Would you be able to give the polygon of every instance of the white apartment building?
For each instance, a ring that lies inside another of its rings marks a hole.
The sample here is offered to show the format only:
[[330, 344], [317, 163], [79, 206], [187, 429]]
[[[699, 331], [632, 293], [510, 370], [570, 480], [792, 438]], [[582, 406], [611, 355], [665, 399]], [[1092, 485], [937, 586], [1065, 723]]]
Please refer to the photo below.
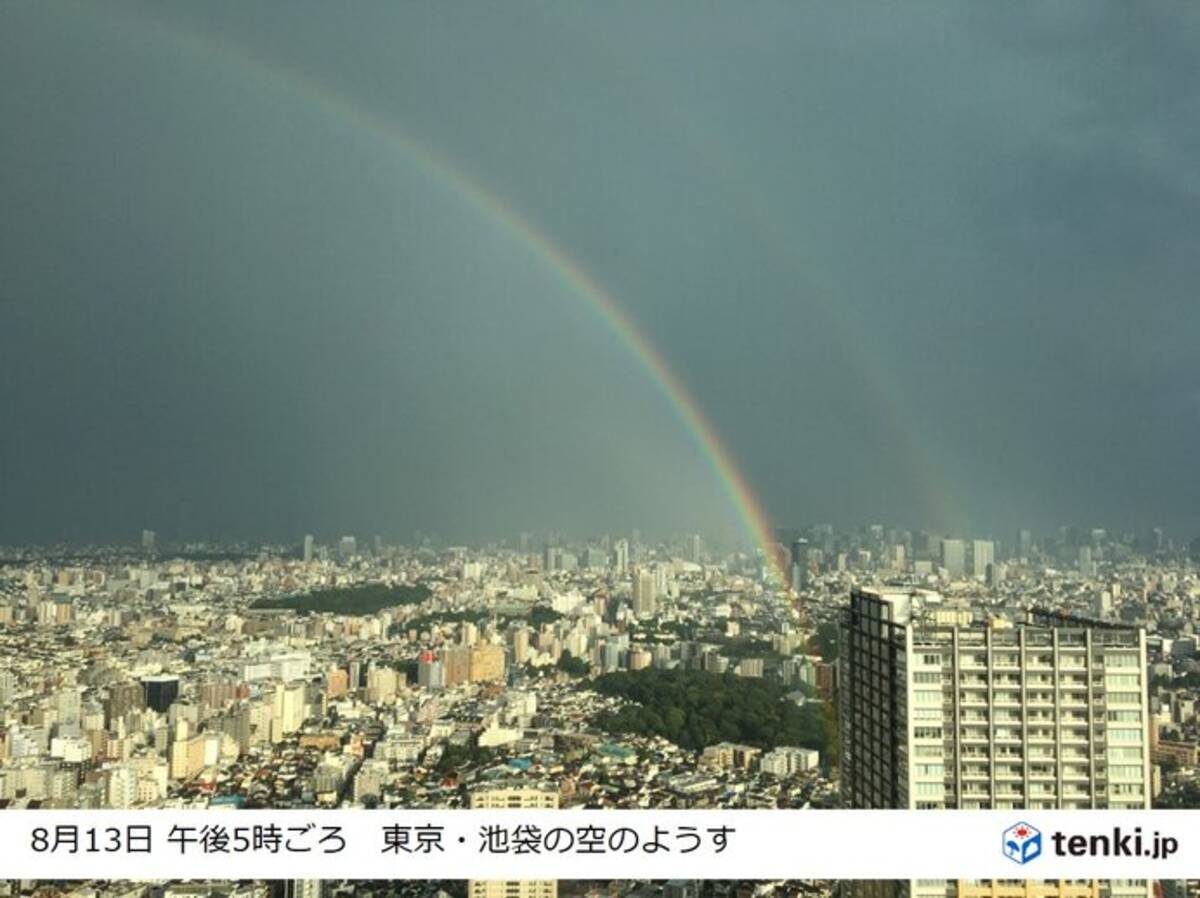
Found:
[[[844, 804], [855, 808], [968, 809], [1148, 808], [1151, 802], [1145, 631], [1039, 613], [1019, 624], [941, 625], [925, 613], [919, 592], [855, 589], [844, 622], [839, 698], [842, 732], [842, 787]], [[912, 898], [996, 898], [997, 883], [918, 882], [906, 885]], [[1149, 895], [1147, 882], [1083, 884], [1073, 898], [1099, 890], [1106, 895]], [[1021, 889], [1038, 891], [1043, 885], [1022, 883]]]
[[[470, 794], [470, 808], [477, 809], [526, 808], [531, 809], [557, 809], [559, 805], [559, 792], [553, 789], [523, 784], [512, 784], [476, 790]], [[557, 880], [506, 881], [502, 880], [469, 880], [467, 886], [467, 898], [557, 898]]]

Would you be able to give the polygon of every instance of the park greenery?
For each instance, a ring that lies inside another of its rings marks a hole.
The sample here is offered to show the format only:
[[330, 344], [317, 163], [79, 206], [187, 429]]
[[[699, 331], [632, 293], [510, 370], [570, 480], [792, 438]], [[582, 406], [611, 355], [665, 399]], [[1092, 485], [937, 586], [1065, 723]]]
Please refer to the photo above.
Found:
[[495, 760], [497, 754], [492, 750], [479, 747], [476, 740], [472, 739], [468, 744], [461, 745], [448, 742], [444, 743], [444, 749], [434, 768], [439, 774], [446, 775], [468, 768], [485, 766]]
[[346, 615], [369, 615], [389, 607], [418, 605], [431, 595], [429, 588], [421, 584], [413, 585], [368, 584], [342, 587], [333, 587], [277, 598], [257, 600], [251, 607], [255, 609], [272, 610], [291, 610], [301, 613], [329, 612]]
[[547, 623], [551, 623], [561, 618], [561, 614], [544, 605], [536, 605], [531, 608], [528, 615], [514, 614], [495, 614], [483, 609], [432, 612], [395, 623], [390, 628], [389, 636], [402, 635], [410, 630], [418, 632], [426, 631], [435, 626], [466, 623], [480, 624], [493, 619], [502, 624], [512, 621], [523, 620], [536, 629]]
[[1200, 671], [1191, 671], [1176, 677], [1163, 675], [1156, 675], [1151, 678], [1150, 685], [1156, 689], [1200, 689]]
[[686, 749], [697, 750], [724, 740], [769, 749], [783, 745], [818, 749], [827, 758], [836, 755], [836, 724], [827, 706], [814, 702], [799, 705], [787, 698], [785, 687], [767, 680], [699, 671], [646, 669], [641, 671], [604, 674], [594, 681], [594, 688], [602, 694], [627, 699], [631, 703], [619, 710], [599, 714], [594, 722], [607, 732], [662, 736]]
[[556, 664], [557, 669], [562, 671], [573, 677], [578, 678], [587, 676], [590, 671], [590, 664], [586, 659], [574, 657], [570, 651], [564, 650]]

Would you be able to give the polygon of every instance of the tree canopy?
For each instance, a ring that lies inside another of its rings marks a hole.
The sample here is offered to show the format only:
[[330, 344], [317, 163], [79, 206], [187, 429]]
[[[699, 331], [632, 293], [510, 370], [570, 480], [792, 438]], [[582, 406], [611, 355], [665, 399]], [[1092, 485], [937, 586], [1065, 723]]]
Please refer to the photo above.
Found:
[[770, 681], [697, 671], [648, 669], [639, 671], [604, 674], [593, 685], [602, 694], [625, 698], [634, 703], [616, 712], [603, 712], [594, 722], [609, 732], [662, 736], [686, 749], [697, 750], [722, 741], [732, 741], [768, 749], [783, 745], [815, 748], [829, 756], [835, 751], [836, 727], [828, 708], [814, 702], [801, 706], [786, 698], [784, 687]]
[[421, 584], [413, 585], [368, 584], [343, 587], [333, 587], [285, 597], [257, 600], [251, 607], [257, 609], [287, 609], [302, 613], [327, 612], [349, 615], [368, 615], [389, 607], [421, 604], [430, 594], [429, 588]]

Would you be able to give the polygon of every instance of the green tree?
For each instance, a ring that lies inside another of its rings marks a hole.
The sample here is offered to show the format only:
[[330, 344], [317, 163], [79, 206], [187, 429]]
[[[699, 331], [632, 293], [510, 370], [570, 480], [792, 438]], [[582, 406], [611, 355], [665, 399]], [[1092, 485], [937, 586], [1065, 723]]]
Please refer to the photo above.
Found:
[[585, 677], [590, 673], [590, 664], [584, 659], [575, 657], [568, 651], [564, 650], [562, 653], [556, 666], [569, 675], [576, 678]]

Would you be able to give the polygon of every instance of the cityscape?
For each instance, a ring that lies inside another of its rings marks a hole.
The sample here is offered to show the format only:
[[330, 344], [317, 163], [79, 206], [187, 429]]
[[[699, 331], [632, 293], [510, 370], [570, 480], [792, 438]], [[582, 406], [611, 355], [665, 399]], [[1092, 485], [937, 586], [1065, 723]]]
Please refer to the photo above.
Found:
[[[543, 540], [524, 532], [508, 546], [399, 546], [351, 535], [265, 547], [161, 546], [150, 529], [132, 547], [3, 549], [0, 571], [0, 806], [7, 808], [833, 808], [1163, 808], [1200, 806], [1200, 654], [1200, 571], [1187, 545], [1156, 529], [1140, 535], [1065, 528], [1047, 536], [1022, 529], [1006, 541], [945, 537], [872, 525], [849, 531], [821, 525], [778, 531], [779, 541], [753, 554], [714, 556], [698, 534], [655, 543], [636, 533], [585, 541]], [[992, 886], [920, 882], [912, 896], [986, 896]], [[1146, 894], [1147, 885], [1083, 883], [1069, 897]], [[472, 898], [512, 896], [505, 883], [469, 883]], [[553, 898], [555, 884], [529, 882], [521, 896]]]
[[[1023, 867], [1072, 835], [1039, 821], [1058, 812], [1200, 811], [1200, 252], [1200, 4], [1071, 0], [1042, 3], [721, 2], [205, 0], [3, 0], [0, 4], [0, 821], [168, 819], [176, 810], [202, 821], [196, 854], [70, 858], [38, 843], [0, 849], [2, 898], [1200, 898], [1195, 842], [1155, 832], [1135, 871], [1059, 851], [1064, 867]], [[502, 858], [502, 866], [456, 831], [443, 858], [353, 845], [336, 859], [253, 850], [225, 865], [229, 820], [340, 818], [350, 830], [423, 817], [478, 823], [511, 808], [530, 818], [602, 820], [769, 820], [747, 851], [619, 857]], [[990, 820], [1006, 819], [988, 855], [1011, 879], [968, 865], [967, 821]], [[872, 870], [912, 876], [918, 838], [943, 879], [874, 880]], [[743, 880], [741, 875], [842, 875], [838, 861], [863, 878]], [[1179, 874], [1191, 879], [1050, 879], [1068, 875]]]

